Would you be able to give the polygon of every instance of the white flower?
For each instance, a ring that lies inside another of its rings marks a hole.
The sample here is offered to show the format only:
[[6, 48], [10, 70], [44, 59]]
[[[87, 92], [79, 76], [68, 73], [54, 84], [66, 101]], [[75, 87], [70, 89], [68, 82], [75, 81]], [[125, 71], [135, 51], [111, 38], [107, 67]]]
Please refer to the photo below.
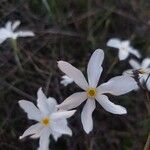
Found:
[[39, 145], [40, 145], [38, 150], [48, 150], [49, 144], [49, 137], [51, 133], [56, 141], [62, 134], [72, 135], [72, 133], [71, 129], [67, 126], [67, 122], [66, 118], [68, 118], [72, 116], [75, 112], [75, 110], [69, 111], [58, 111], [56, 107], [57, 103], [55, 99], [53, 98], [46, 98], [46, 97], [42, 91], [41, 87], [38, 91], [37, 96], [38, 94], [37, 104], [38, 108], [31, 102], [24, 100], [20, 100], [19, 103], [20, 107], [27, 113], [28, 117], [28, 118], [39, 122], [34, 125], [33, 125], [26, 130], [20, 138], [21, 139], [27, 136], [29, 136], [32, 138], [40, 138]]
[[133, 75], [133, 71], [137, 70], [138, 74], [139, 72], [139, 77], [140, 83], [147, 82], [146, 84], [148, 89], [150, 90], [150, 78], [148, 78], [150, 74], [150, 58], [147, 58], [143, 59], [143, 60], [141, 64], [135, 60], [133, 59], [130, 60], [129, 63], [133, 69], [126, 70], [123, 74], [129, 75]]
[[73, 79], [65, 75], [61, 77], [62, 79], [60, 83], [65, 86], [67, 86], [67, 85], [72, 83], [73, 81]]
[[16, 21], [13, 23], [9, 21], [8, 21], [5, 26], [5, 27], [0, 28], [0, 36], [1, 34], [0, 39], [0, 44], [4, 42], [6, 39], [10, 38], [15, 40], [19, 37], [30, 37], [34, 36], [34, 33], [31, 31], [23, 31], [19, 30], [21, 31], [16, 31], [16, 30], [21, 23], [20, 21]]
[[132, 54], [134, 55], [138, 58], [142, 57], [141, 56], [139, 52], [137, 52], [139, 51], [135, 49], [130, 45], [130, 41], [126, 40], [124, 41], [120, 41], [122, 40], [115, 38], [113, 38], [109, 40], [108, 39], [107, 46], [112, 47], [118, 49], [119, 49], [119, 51], [118, 56], [120, 61], [123, 60], [124, 60], [130, 55], [128, 54]]
[[93, 129], [93, 125], [92, 114], [96, 106], [95, 105], [95, 100], [99, 101], [98, 102], [105, 110], [114, 114], [126, 114], [127, 112], [125, 108], [119, 105], [115, 105], [115, 104], [111, 102], [105, 94], [108, 93], [114, 95], [121, 95], [131, 91], [132, 90], [136, 87], [136, 83], [133, 78], [132, 78], [128, 76], [118, 76], [111, 79], [107, 82], [98, 86], [97, 86], [103, 69], [101, 65], [103, 61], [104, 57], [104, 54], [102, 50], [98, 49], [93, 53], [93, 54], [90, 59], [88, 64], [87, 71], [88, 79], [88, 83], [86, 80], [84, 76], [81, 71], [74, 67], [70, 64], [64, 61], [60, 61], [58, 62], [58, 66], [60, 69], [62, 71], [68, 76], [72, 78], [76, 84], [84, 90], [84, 92], [78, 92], [73, 94], [69, 97], [62, 103], [58, 106], [59, 109], [68, 110], [74, 108], [78, 106], [86, 100], [87, 100], [86, 103], [83, 108], [81, 115], [81, 119], [83, 126], [84, 130], [88, 133]]

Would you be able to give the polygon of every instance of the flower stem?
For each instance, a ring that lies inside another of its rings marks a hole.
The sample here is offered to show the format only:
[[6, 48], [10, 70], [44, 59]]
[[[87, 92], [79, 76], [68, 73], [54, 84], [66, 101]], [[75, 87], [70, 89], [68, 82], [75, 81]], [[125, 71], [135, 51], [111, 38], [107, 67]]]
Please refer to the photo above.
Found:
[[113, 69], [118, 62], [118, 57], [115, 57], [114, 61], [113, 62], [109, 68], [106, 74], [108, 74], [106, 75], [110, 74]]
[[19, 69], [21, 70], [19, 71], [23, 71], [23, 70], [18, 54], [19, 56], [19, 50], [17, 44], [17, 40], [13, 39], [12, 40], [12, 44], [14, 52], [15, 60]]

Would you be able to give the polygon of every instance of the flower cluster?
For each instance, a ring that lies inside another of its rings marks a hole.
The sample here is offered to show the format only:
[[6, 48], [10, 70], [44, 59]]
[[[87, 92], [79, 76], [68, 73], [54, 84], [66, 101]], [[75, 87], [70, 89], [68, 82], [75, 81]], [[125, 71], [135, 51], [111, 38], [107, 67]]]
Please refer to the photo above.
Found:
[[[139, 83], [140, 84], [145, 85], [148, 91], [149, 90], [150, 92], [150, 58], [147, 58], [143, 59], [143, 60], [141, 64], [136, 60], [135, 59], [131, 59], [130, 58], [129, 63], [132, 68], [133, 69], [129, 69], [123, 72], [124, 75], [130, 76], [134, 76], [135, 71], [138, 77]], [[118, 56], [120, 61], [124, 60], [128, 58], [129, 54], [131, 54], [138, 58], [141, 58], [141, 55], [136, 48], [135, 50], [131, 45], [129, 40], [121, 41], [121, 40], [117, 38], [113, 38], [109, 40], [108, 39], [107, 46], [111, 47], [116, 48], [119, 50]], [[136, 89], [136, 90], [139, 89], [138, 85]]]
[[[84, 91], [75, 93], [70, 96], [64, 100], [61, 104], [57, 104], [55, 100], [51, 98], [47, 99], [40, 88], [38, 91], [38, 96], [37, 103], [38, 109], [33, 103], [23, 100], [19, 101], [19, 105], [23, 108], [28, 115], [28, 118], [38, 121], [38, 123], [32, 126], [24, 132], [24, 134], [20, 137], [21, 139], [28, 135], [32, 138], [40, 138], [40, 145], [39, 150], [48, 150], [49, 138], [50, 134], [52, 134], [55, 140], [63, 134], [72, 135], [71, 129], [67, 125], [66, 119], [72, 116], [75, 112], [75, 110], [70, 110], [78, 107], [82, 102], [86, 101], [81, 114], [81, 120], [83, 127], [84, 131], [88, 134], [93, 129], [93, 125], [92, 114], [96, 106], [96, 101], [107, 111], [114, 114], [122, 115], [127, 113], [127, 111], [123, 106], [117, 105], [110, 101], [108, 97], [104, 94], [110, 94], [116, 96], [122, 95], [129, 92], [133, 90], [137, 87], [137, 84], [133, 78], [129, 76], [123, 75], [114, 77], [106, 82], [101, 84], [98, 87], [99, 80], [103, 69], [102, 65], [104, 57], [104, 53], [102, 49], [97, 49], [92, 55], [90, 59], [87, 68], [88, 83], [81, 71], [71, 65], [67, 62], [63, 61], [58, 61], [58, 65], [59, 69], [67, 75], [62, 77], [70, 82], [74, 82]], [[64, 81], [63, 83], [66, 85], [69, 84]]]
[[[31, 101], [21, 100], [18, 102], [20, 107], [27, 113], [28, 118], [37, 122], [37, 123], [29, 127], [23, 134], [20, 139], [30, 136], [30, 138], [39, 138], [39, 146], [38, 150], [48, 150], [50, 141], [50, 135], [52, 135], [55, 141], [64, 134], [72, 136], [72, 131], [68, 124], [67, 119], [74, 115], [76, 111], [75, 109], [80, 105], [85, 102], [81, 114], [81, 120], [84, 131], [88, 134], [93, 130], [93, 122], [92, 115], [96, 107], [96, 103], [100, 104], [102, 108], [111, 113], [114, 114], [122, 115], [127, 113], [127, 111], [124, 107], [111, 102], [107, 94], [114, 96], [118, 96], [123, 95], [138, 88], [137, 81], [133, 77], [134, 71], [138, 71], [139, 81], [141, 84], [145, 83], [147, 87], [150, 91], [150, 58], [145, 58], [141, 64], [135, 59], [130, 59], [129, 64], [131, 65], [132, 69], [127, 70], [121, 75], [112, 78], [105, 83], [101, 83], [100, 79], [103, 69], [102, 65], [104, 58], [104, 52], [100, 49], [96, 49], [93, 53], [88, 63], [87, 68], [87, 79], [80, 70], [76, 68], [69, 63], [62, 60], [58, 61], [58, 67], [65, 75], [62, 76], [61, 84], [65, 86], [73, 82], [77, 84], [82, 90], [81, 92], [77, 92], [65, 99], [62, 103], [58, 104], [56, 100], [51, 97], [47, 98], [40, 87], [37, 93], [37, 107]], [[35, 35], [32, 31], [16, 31], [17, 27], [20, 25], [20, 21], [16, 21], [13, 23], [9, 21], [6, 23], [5, 27], [0, 28], [0, 44], [4, 42], [6, 39], [11, 38], [14, 42], [19, 37], [30, 37]], [[130, 41], [127, 40], [123, 41], [117, 38], [112, 38], [107, 42], [107, 46], [112, 47], [119, 50], [118, 56], [120, 61], [122, 61], [128, 58], [130, 53], [131, 54], [138, 58], [142, 58], [139, 52], [131, 46]], [[14, 44], [14, 50], [16, 51], [18, 45]], [[20, 63], [17, 56], [16, 60]]]

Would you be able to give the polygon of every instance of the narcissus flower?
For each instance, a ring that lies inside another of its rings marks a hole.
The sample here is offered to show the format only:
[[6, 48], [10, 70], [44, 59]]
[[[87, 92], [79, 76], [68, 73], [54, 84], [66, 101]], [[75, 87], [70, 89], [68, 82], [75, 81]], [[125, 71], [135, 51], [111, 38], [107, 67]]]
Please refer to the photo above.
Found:
[[64, 76], [63, 74], [62, 79], [60, 83], [65, 86], [67, 86], [69, 84], [73, 83], [73, 79], [65, 75]]
[[128, 76], [123, 76], [125, 75], [115, 77], [111, 79], [107, 82], [98, 86], [97, 86], [103, 69], [102, 66], [101, 67], [104, 57], [104, 53], [101, 49], [97, 49], [90, 58], [87, 69], [88, 83], [86, 80], [84, 76], [81, 71], [74, 67], [70, 64], [69, 63], [64, 61], [60, 61], [58, 62], [58, 66], [62, 72], [63, 72], [68, 76], [73, 79], [76, 84], [85, 91], [81, 92], [78, 92], [73, 94], [69, 97], [63, 102], [59, 105], [58, 106], [59, 109], [68, 110], [74, 108], [78, 106], [86, 100], [87, 100], [83, 108], [81, 115], [81, 119], [83, 126], [84, 130], [88, 133], [93, 129], [93, 125], [92, 114], [96, 106], [95, 101], [96, 100], [105, 110], [114, 114], [126, 114], [127, 112], [125, 108], [119, 105], [115, 105], [115, 104], [111, 102], [105, 94], [107, 93], [118, 96], [126, 93], [131, 91], [132, 90], [136, 87], [136, 83], [132, 77]]
[[137, 52], [139, 51], [135, 49], [131, 46], [130, 41], [126, 40], [122, 41], [120, 39], [116, 38], [113, 38], [109, 40], [108, 39], [107, 46], [115, 48], [119, 50], [118, 56], [120, 61], [123, 60], [125, 60], [129, 55], [130, 54], [131, 54], [137, 57], [138, 58], [142, 57], [141, 56], [139, 52]]
[[126, 70], [124, 73], [124, 74], [129, 75], [133, 75], [133, 71], [134, 71], [136, 70], [139, 75], [139, 79], [140, 83], [146, 82], [146, 84], [149, 91], [150, 89], [150, 78], [148, 78], [150, 74], [150, 58], [145, 58], [142, 62], [141, 64], [137, 61], [133, 59], [130, 60], [129, 63], [133, 69]]
[[13, 23], [10, 21], [8, 21], [5, 26], [5, 27], [0, 28], [0, 44], [4, 42], [6, 39], [10, 38], [14, 40], [15, 40], [19, 37], [30, 37], [34, 36], [34, 33], [31, 31], [25, 31], [19, 30], [21, 31], [16, 31], [16, 30], [19, 26], [21, 23], [20, 21], [16, 21]]
[[19, 103], [20, 107], [27, 113], [29, 119], [30, 119], [34, 120], [38, 122], [27, 129], [20, 138], [21, 139], [27, 136], [29, 136], [32, 138], [40, 138], [39, 145], [40, 145], [38, 150], [48, 150], [49, 144], [49, 137], [51, 133], [56, 141], [62, 134], [72, 135], [72, 133], [71, 129], [67, 126], [67, 122], [66, 118], [68, 118], [72, 116], [75, 112], [75, 110], [69, 111], [58, 111], [58, 109], [56, 107], [57, 103], [55, 99], [53, 98], [46, 98], [46, 97], [42, 91], [41, 87], [38, 91], [37, 96], [38, 94], [37, 104], [38, 108], [31, 102], [24, 100], [20, 100]]

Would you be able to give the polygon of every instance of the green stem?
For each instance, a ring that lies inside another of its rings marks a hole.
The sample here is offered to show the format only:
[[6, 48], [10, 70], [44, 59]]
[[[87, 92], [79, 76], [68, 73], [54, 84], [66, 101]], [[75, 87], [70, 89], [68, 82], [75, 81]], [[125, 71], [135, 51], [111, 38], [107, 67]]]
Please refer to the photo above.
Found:
[[19, 71], [23, 71], [23, 70], [18, 54], [19, 56], [19, 50], [17, 44], [17, 40], [13, 39], [12, 40], [12, 44], [14, 52], [15, 60], [19, 69], [21, 70]]
[[108, 70], [106, 74], [107, 74], [107, 75], [111, 73], [111, 72], [114, 68], [115, 66], [118, 62], [118, 57], [116, 57], [111, 65]]

